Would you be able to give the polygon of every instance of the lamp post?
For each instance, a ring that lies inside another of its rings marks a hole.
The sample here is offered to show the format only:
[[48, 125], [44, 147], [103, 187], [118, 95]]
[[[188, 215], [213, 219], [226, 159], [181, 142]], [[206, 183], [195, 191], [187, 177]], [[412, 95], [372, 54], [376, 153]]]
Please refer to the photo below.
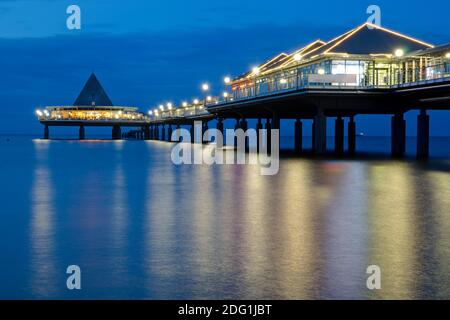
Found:
[[[224, 82], [226, 87], [230, 85], [232, 80], [231, 81], [231, 77], [227, 76], [225, 77], [224, 78]], [[225, 100], [225, 102], [228, 102], [228, 97], [229, 95], [227, 91], [226, 91], [223, 94], [223, 96]], [[225, 88], [226, 90], [227, 90], [227, 88]]]
[[229, 93], [225, 91], [223, 94], [223, 95], [225, 102], [228, 102]]
[[201, 88], [205, 95], [204, 104], [206, 107], [207, 99], [208, 97], [206, 96], [210, 89], [210, 88], [209, 84], [205, 83], [203, 83]]
[[399, 83], [402, 82], [401, 72], [402, 72], [401, 68], [401, 64], [400, 60], [404, 55], [404, 50], [400, 48], [395, 50], [394, 55], [396, 59], [398, 69], [397, 76], [397, 84], [401, 84]]

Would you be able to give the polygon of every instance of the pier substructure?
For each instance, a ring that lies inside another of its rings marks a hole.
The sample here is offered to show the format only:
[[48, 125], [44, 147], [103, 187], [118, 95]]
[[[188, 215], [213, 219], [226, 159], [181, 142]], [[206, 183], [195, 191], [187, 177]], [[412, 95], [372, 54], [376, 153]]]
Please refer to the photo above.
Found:
[[299, 154], [302, 152], [303, 144], [302, 145], [303, 127], [302, 120], [298, 119], [295, 121], [295, 138], [294, 136], [295, 142], [295, 152]]
[[344, 122], [341, 116], [339, 116], [335, 121], [335, 154], [339, 156], [343, 154], [344, 152]]
[[260, 137], [261, 131], [263, 127], [261, 118], [258, 118], [258, 121], [256, 127], [257, 140], [257, 144], [256, 149], [257, 149], [257, 153], [259, 153], [261, 144], [261, 140]]
[[398, 114], [395, 114], [392, 118], [391, 123], [392, 127], [391, 129], [392, 133], [391, 140], [391, 151], [393, 157], [403, 157], [405, 153], [406, 149], [406, 122], [403, 116], [403, 112]]
[[45, 125], [44, 132], [44, 139], [48, 140], [49, 138], [49, 126], [47, 125]]
[[175, 128], [176, 136], [176, 140], [175, 138], [174, 142], [181, 142], [182, 140], [180, 133], [181, 128], [180, 124], [177, 124]]
[[168, 134], [167, 141], [170, 142], [172, 141], [172, 134], [173, 132], [172, 125], [169, 125], [168, 128]]
[[84, 126], [80, 126], [79, 129], [79, 140], [84, 140], [85, 138], [85, 128]]
[[430, 117], [425, 109], [421, 109], [419, 116], [418, 114], [417, 127], [417, 158], [422, 159], [427, 159], [429, 156], [430, 122]]
[[195, 141], [195, 134], [196, 136], [195, 131], [196, 131], [195, 129], [195, 125], [193, 122], [190, 129], [191, 141], [192, 145], [193, 144], [197, 141]]
[[356, 123], [354, 117], [355, 116], [351, 116], [348, 123], [348, 150], [350, 155], [354, 155], [356, 151]]
[[121, 134], [121, 127], [119, 126], [113, 126], [112, 133], [112, 139], [115, 140], [120, 140]]
[[281, 131], [280, 122], [280, 118], [278, 114], [276, 113], [273, 114], [272, 123], [272, 130], [278, 130], [278, 137], [277, 141], [272, 141], [272, 138], [271, 141], [271, 147], [269, 150], [270, 153], [272, 146], [273, 143], [276, 143], [276, 147], [277, 145], [279, 149], [280, 147]]
[[159, 127], [160, 126], [156, 125], [154, 127], [154, 140], [159, 140]]
[[312, 121], [312, 147], [311, 149], [314, 154], [315, 150], [315, 146], [316, 136], [315, 128], [316, 126], [316, 122], [314, 118]]
[[164, 141], [166, 140], [166, 133], [165, 124], [162, 124], [162, 131], [161, 140]]
[[266, 149], [267, 153], [269, 153], [271, 149], [271, 131], [272, 125], [270, 119], [268, 119], [270, 118], [266, 119], [265, 127], [266, 131], [266, 142], [265, 140]]
[[202, 123], [202, 137], [201, 139], [204, 144], [208, 143], [209, 136], [205, 135], [208, 129], [208, 122], [206, 121]]
[[[235, 130], [236, 132], [239, 128], [240, 130], [240, 123], [241, 123], [239, 118], [236, 118]], [[238, 139], [235, 135], [234, 140], [234, 148], [237, 149], [238, 145]]]
[[221, 148], [223, 147], [224, 139], [224, 129], [223, 120], [222, 118], [218, 118], [217, 121], [217, 130], [219, 134], [219, 131], [222, 136], [222, 141], [220, 141], [216, 139], [216, 146], [217, 148]]
[[150, 133], [151, 131], [149, 126], [145, 126], [144, 131], [144, 139], [146, 140], [150, 140]]
[[317, 114], [315, 117], [315, 140], [314, 138], [315, 153], [318, 155], [322, 155], [326, 153], [326, 143], [327, 135], [326, 137], [327, 129], [327, 120], [325, 115], [324, 114], [323, 110], [319, 109]]
[[[247, 131], [248, 127], [248, 121], [244, 118], [241, 120], [240, 127], [244, 132], [244, 135]], [[246, 134], [245, 139], [245, 152], [249, 152], [249, 138]]]

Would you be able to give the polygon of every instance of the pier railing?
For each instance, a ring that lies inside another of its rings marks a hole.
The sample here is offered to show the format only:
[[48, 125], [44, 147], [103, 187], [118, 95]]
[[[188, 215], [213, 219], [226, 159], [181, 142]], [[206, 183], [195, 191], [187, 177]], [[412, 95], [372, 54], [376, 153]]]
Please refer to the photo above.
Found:
[[222, 98], [218, 98], [210, 105], [219, 103], [224, 104], [235, 101], [245, 100], [277, 94], [306, 89], [357, 89], [390, 88], [405, 87], [445, 81], [450, 80], [450, 62], [442, 64], [419, 68], [403, 70], [397, 70], [393, 72], [387, 73], [383, 76], [367, 73], [363, 75], [351, 74], [297, 74], [295, 70], [281, 72], [269, 78], [256, 78], [249, 84], [244, 84], [236, 89], [230, 97]]
[[55, 121], [59, 122], [70, 121], [81, 121], [104, 122], [127, 122], [132, 123], [149, 122], [150, 120], [149, 116], [143, 113], [134, 111], [134, 108], [124, 107], [96, 107], [82, 108], [71, 106], [59, 106], [57, 107], [48, 107], [42, 110], [37, 110], [36, 113], [39, 121]]
[[196, 117], [205, 115], [209, 115], [209, 112], [205, 108], [204, 102], [203, 104], [194, 105], [190, 105], [186, 107], [182, 107], [170, 110], [159, 111], [151, 116], [151, 120], [156, 121], [171, 119], [184, 119], [192, 117]]

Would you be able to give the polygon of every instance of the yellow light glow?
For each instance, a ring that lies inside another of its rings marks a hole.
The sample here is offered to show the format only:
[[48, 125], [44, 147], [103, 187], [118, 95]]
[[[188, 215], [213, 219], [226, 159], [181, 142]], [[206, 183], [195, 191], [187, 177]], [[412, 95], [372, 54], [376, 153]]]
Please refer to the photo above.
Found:
[[231, 83], [231, 78], [227, 76], [227, 77], [224, 78], [224, 83], [227, 84]]
[[39, 116], [42, 116], [43, 114], [41, 110], [36, 110], [36, 114]]
[[212, 97], [210, 96], [208, 96], [207, 99], [208, 102], [211, 102], [212, 101]]
[[280, 80], [280, 84], [286, 84], [287, 82], [288, 81], [284, 78], [283, 78], [281, 79]]
[[164, 107], [165, 106], [161, 105], [159, 107], [161, 111], [164, 111]]
[[404, 56], [404, 50], [402, 49], [396, 49], [394, 55], [395, 53], [395, 56], [399, 58]]
[[205, 83], [203, 83], [202, 86], [202, 90], [204, 91], [208, 91], [210, 87], [209, 88], [209, 84]]
[[321, 69], [318, 69], [318, 74], [320, 75], [324, 75], [325, 74], [325, 70], [323, 68], [319, 68]]
[[193, 102], [195, 105], [199, 104], [199, 100], [198, 99], [194, 99]]
[[149, 111], [148, 114], [151, 115], [154, 113], [151, 111]]
[[382, 30], [384, 31], [400, 37], [410, 40], [428, 47], [430, 48], [434, 48], [434, 45], [427, 43], [411, 37], [405, 35], [383, 27], [374, 24], [368, 23], [366, 23], [362, 26], [370, 26], [376, 29]]
[[188, 105], [188, 103], [187, 102], [183, 102], [182, 105], [183, 107], [187, 107]]
[[259, 75], [260, 73], [260, 68], [258, 67], [254, 67], [252, 70], [252, 74], [255, 75]]
[[229, 94], [228, 92], [224, 92], [223, 95], [224, 98], [226, 98], [230, 95]]
[[450, 59], [450, 52], [448, 52], [445, 57], [448, 59]]
[[300, 53], [296, 53], [294, 56], [294, 60], [298, 62], [302, 60], [302, 55]]

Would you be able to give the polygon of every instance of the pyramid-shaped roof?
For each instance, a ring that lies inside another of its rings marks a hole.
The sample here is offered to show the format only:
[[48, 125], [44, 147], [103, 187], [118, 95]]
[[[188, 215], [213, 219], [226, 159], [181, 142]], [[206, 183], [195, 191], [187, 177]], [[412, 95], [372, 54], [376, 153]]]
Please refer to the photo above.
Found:
[[94, 73], [92, 73], [75, 102], [74, 101], [74, 106], [114, 106], [100, 83]]
[[424, 42], [399, 33], [370, 23], [366, 23], [337, 37], [316, 50], [309, 52], [306, 57], [307, 58], [322, 54], [342, 53], [351, 54], [359, 54], [363, 55], [374, 54], [390, 54], [394, 53], [396, 49], [401, 49], [406, 53], [418, 50], [431, 48], [434, 46]]

